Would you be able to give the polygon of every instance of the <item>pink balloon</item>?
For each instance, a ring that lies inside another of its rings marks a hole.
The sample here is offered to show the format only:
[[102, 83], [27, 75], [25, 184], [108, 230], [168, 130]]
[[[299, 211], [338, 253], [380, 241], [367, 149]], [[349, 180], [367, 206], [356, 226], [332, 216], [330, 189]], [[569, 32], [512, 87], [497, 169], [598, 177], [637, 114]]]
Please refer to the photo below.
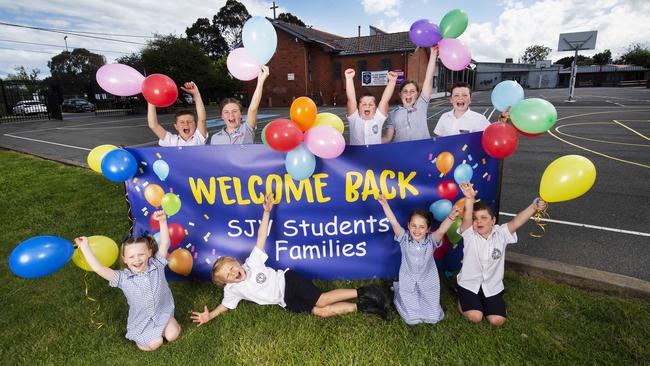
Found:
[[439, 56], [444, 66], [453, 71], [459, 71], [465, 69], [471, 61], [471, 52], [469, 48], [459, 40], [452, 38], [444, 38], [438, 42], [439, 48]]
[[244, 48], [237, 48], [230, 52], [227, 59], [227, 67], [230, 73], [236, 78], [243, 81], [247, 81], [255, 79], [257, 77], [260, 70], [260, 65], [255, 62], [248, 54]]
[[315, 155], [324, 159], [330, 159], [338, 157], [345, 150], [345, 141], [341, 133], [333, 127], [324, 125], [322, 126], [316, 126], [311, 128], [305, 132], [303, 141], [307, 148]]
[[96, 79], [99, 85], [107, 92], [118, 96], [131, 96], [141, 93], [141, 85], [145, 78], [140, 72], [127, 65], [117, 63], [115, 64], [106, 64], [99, 68], [96, 73]]

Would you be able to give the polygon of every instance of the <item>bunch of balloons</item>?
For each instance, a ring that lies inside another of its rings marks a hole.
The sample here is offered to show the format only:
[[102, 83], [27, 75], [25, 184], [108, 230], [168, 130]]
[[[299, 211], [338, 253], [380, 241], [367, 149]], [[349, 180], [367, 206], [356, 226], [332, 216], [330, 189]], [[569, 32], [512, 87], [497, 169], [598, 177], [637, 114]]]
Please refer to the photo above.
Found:
[[242, 29], [242, 39], [244, 47], [237, 48], [230, 52], [227, 59], [227, 67], [230, 73], [236, 78], [243, 81], [247, 81], [255, 79], [258, 75], [260, 69], [260, 65], [265, 65], [272, 57], [275, 52], [277, 45], [277, 35], [274, 27], [265, 17], [259, 16], [254, 16], [247, 20]]
[[409, 31], [409, 37], [414, 44], [420, 47], [429, 47], [439, 44], [439, 56], [442, 63], [449, 69], [455, 71], [459, 71], [465, 69], [471, 61], [471, 51], [467, 46], [456, 38], [464, 32], [468, 24], [468, 17], [466, 13], [458, 8], [449, 12], [445, 15], [440, 23], [440, 27], [426, 19], [422, 19], [413, 23]]
[[106, 91], [114, 95], [121, 96], [132, 96], [141, 93], [148, 102], [158, 107], [166, 107], [175, 103], [178, 97], [178, 88], [171, 78], [162, 74], [153, 74], [145, 78], [140, 72], [127, 65], [117, 63], [115, 64], [107, 64], [100, 67], [96, 73], [96, 79], [99, 85]]
[[331, 113], [317, 113], [317, 108], [314, 102], [308, 97], [299, 97], [292, 104], [290, 110], [291, 120], [278, 119], [271, 122], [262, 130], [262, 140], [264, 144], [279, 152], [287, 152], [285, 160], [285, 166], [288, 174], [295, 180], [302, 180], [311, 176], [315, 169], [316, 161], [315, 156], [325, 159], [337, 158], [345, 150], [345, 141], [342, 134], [344, 127], [342, 120], [337, 116]]
[[126, 150], [112, 145], [100, 145], [91, 150], [87, 158], [88, 166], [93, 170], [104, 175], [108, 179], [114, 182], [123, 182], [128, 180], [136, 174], [137, 170], [137, 162], [134, 156]]
[[147, 185], [144, 190], [144, 196], [147, 201], [151, 205], [156, 208], [162, 207], [163, 211], [169, 216], [173, 216], [175, 214], [180, 211], [181, 205], [181, 201], [178, 195], [171, 192], [165, 193], [162, 187], [157, 184], [152, 184]]

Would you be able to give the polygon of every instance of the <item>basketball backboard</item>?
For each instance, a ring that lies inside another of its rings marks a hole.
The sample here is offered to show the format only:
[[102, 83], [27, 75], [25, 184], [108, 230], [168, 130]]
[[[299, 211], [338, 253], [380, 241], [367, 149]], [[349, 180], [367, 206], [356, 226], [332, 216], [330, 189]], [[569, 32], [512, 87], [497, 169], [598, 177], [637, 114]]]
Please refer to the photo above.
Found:
[[539, 60], [541, 61], [536, 61], [536, 68], [547, 68], [551, 67], [552, 61], [550, 60]]
[[560, 34], [558, 48], [558, 52], [563, 51], [590, 50], [595, 49], [597, 35], [597, 31], [589, 31], [585, 32], [564, 33]]

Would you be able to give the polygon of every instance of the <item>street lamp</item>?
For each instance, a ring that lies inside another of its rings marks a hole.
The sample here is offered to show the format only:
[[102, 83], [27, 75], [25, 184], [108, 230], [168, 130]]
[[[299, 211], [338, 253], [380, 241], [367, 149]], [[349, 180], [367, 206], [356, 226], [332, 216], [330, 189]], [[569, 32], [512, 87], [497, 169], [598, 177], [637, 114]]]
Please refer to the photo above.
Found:
[[64, 40], [66, 49], [66, 52], [68, 52], [67, 40], [68, 36], [66, 36], [68, 35], [64, 36]]

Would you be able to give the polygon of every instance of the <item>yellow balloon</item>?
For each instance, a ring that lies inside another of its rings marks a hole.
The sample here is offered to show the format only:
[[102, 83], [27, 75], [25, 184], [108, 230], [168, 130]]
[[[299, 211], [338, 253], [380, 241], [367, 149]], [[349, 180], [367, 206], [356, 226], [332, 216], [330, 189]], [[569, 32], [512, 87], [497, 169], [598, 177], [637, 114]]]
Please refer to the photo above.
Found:
[[169, 256], [168, 261], [168, 265], [171, 270], [183, 276], [187, 276], [191, 273], [193, 265], [193, 258], [191, 253], [187, 250], [183, 248], [180, 248], [173, 251]]
[[107, 153], [117, 148], [116, 146], [108, 144], [102, 145], [96, 147], [92, 149], [88, 155], [87, 160], [88, 166], [93, 170], [98, 173], [102, 173], [101, 168], [101, 164], [102, 160]]
[[345, 132], [344, 131], [344, 124], [340, 117], [332, 113], [326, 112], [318, 113], [312, 127], [323, 125], [333, 127], [341, 133]]
[[557, 159], [550, 164], [548, 166], [544, 172], [540, 184], [540, 197], [547, 202], [558, 202], [570, 200], [579, 197], [588, 191], [594, 184], [596, 177], [596, 170], [594, 164], [588, 159], [579, 155], [567, 155]]
[[[111, 239], [105, 236], [97, 235], [99, 236], [92, 236], [88, 237], [90, 249], [101, 264], [106, 267], [111, 267], [118, 257], [119, 253], [117, 244]], [[73, 253], [72, 260], [79, 268], [88, 271], [93, 271], [86, 261], [79, 248], [76, 248]]]

